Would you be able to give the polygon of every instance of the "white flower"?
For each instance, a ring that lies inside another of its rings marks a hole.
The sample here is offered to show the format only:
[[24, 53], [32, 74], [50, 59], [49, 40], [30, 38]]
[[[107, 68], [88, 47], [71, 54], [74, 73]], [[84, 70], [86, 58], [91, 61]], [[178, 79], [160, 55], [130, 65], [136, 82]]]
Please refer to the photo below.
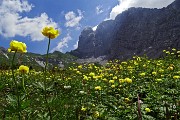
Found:
[[70, 89], [72, 87], [70, 86], [64, 86], [64, 89]]

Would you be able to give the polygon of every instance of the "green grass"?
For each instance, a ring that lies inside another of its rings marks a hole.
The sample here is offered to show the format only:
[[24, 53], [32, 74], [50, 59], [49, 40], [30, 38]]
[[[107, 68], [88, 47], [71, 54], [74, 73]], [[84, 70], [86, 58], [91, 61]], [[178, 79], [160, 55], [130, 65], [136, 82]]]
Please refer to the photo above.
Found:
[[[178, 56], [180, 53], [175, 50], [170, 52], [176, 55], [169, 55], [163, 58], [155, 59], [149, 59], [145, 57], [134, 57], [134, 59], [125, 61], [113, 60], [115, 61], [109, 61], [106, 65], [102, 66], [93, 64], [84, 64], [80, 65], [76, 63], [64, 69], [56, 67], [52, 70], [49, 70], [46, 75], [46, 80], [47, 84], [46, 88], [46, 92], [48, 103], [44, 103], [44, 73], [40, 71], [30, 70], [29, 74], [20, 74], [17, 70], [15, 73], [15, 79], [18, 85], [18, 89], [20, 96], [21, 108], [20, 108], [22, 120], [48, 120], [50, 116], [46, 104], [50, 106], [53, 118], [53, 120], [137, 120], [142, 118], [144, 120], [169, 120], [173, 119], [176, 120], [180, 119], [180, 60]], [[6, 120], [18, 120], [16, 90], [12, 78], [12, 74], [10, 70], [0, 70], [0, 118]], [[143, 103], [138, 105], [138, 95]], [[23, 79], [25, 82], [25, 89], [23, 88], [22, 83]], [[59, 57], [60, 55], [50, 55], [50, 57]], [[101, 87], [101, 90], [96, 90], [97, 85]], [[133, 83], [126, 81], [128, 77]], [[149, 107], [150, 111], [144, 109]], [[31, 63], [27, 64], [31, 66]]]

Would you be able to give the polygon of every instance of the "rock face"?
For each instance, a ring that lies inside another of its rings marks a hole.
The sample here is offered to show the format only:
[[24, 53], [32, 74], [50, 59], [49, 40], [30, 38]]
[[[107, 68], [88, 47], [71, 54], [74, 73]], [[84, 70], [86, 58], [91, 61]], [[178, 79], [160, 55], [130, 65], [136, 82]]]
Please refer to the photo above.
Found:
[[107, 55], [110, 54], [111, 43], [113, 35], [115, 24], [116, 23], [112, 20], [107, 21], [103, 22], [97, 27], [96, 31], [93, 31], [91, 27], [88, 27], [84, 29], [79, 37], [78, 48], [75, 50], [70, 53], [81, 58], [98, 57], [103, 55]]
[[180, 48], [180, 0], [175, 0], [174, 2], [165, 8], [159, 9], [137, 8], [131, 8], [118, 15], [114, 20], [105, 21], [100, 24], [94, 32], [90, 27], [83, 30], [79, 38], [78, 48], [70, 53], [81, 58], [96, 57], [107, 55], [109, 59], [113, 59], [117, 58], [118, 59], [126, 59], [130, 58], [134, 55], [141, 55], [145, 54], [151, 58], [155, 58], [161, 56], [163, 49], [174, 48]]

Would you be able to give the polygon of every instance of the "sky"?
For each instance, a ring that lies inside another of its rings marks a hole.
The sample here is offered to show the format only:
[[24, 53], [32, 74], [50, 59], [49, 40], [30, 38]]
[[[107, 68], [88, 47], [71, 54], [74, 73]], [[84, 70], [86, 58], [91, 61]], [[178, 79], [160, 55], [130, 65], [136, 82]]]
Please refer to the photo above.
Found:
[[160, 8], [165, 7], [175, 0], [0, 0], [0, 46], [7, 49], [11, 40], [15, 40], [26, 43], [28, 52], [38, 53], [41, 54], [45, 54], [47, 49], [48, 39], [41, 34], [41, 30], [46, 26], [51, 26], [59, 30], [61, 34], [57, 38], [52, 40], [50, 47], [50, 52], [59, 51], [64, 53], [73, 50], [77, 48], [78, 44], [79, 36], [84, 28], [90, 26], [95, 30], [98, 24], [104, 21], [111, 19], [115, 19], [116, 16], [131, 7], [156, 8]]

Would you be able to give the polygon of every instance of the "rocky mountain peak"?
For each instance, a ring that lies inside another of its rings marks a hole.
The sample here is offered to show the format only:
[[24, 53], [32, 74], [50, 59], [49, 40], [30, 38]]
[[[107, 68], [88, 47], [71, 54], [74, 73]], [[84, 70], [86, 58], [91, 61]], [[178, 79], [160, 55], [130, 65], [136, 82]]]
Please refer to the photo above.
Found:
[[147, 54], [148, 57], [155, 58], [161, 56], [163, 49], [174, 48], [180, 48], [180, 0], [175, 0], [174, 2], [165, 8], [160, 9], [138, 8], [131, 8], [116, 16], [115, 20], [111, 20], [105, 21], [98, 25], [98, 26], [95, 32], [89, 27], [84, 29], [81, 33], [79, 39], [78, 48], [70, 53], [81, 58], [95, 57], [104, 56], [104, 55], [111, 59], [117, 58], [118, 59], [126, 59], [130, 58], [135, 55], [140, 55]]

